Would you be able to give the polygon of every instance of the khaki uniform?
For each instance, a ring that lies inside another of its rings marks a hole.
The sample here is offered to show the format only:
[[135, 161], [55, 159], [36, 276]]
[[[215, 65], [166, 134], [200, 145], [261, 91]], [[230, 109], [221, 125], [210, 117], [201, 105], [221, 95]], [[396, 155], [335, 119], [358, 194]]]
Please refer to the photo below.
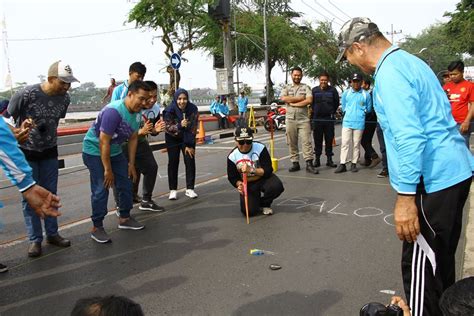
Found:
[[[312, 161], [313, 157], [313, 150], [311, 134], [311, 129], [309, 113], [309, 107], [310, 105], [302, 107], [294, 107], [287, 104], [286, 121], [286, 128], [287, 142], [289, 146], [290, 158], [291, 162], [298, 162], [299, 158], [298, 139], [301, 139], [303, 155], [304, 161]], [[281, 96], [303, 96], [305, 97], [312, 94], [310, 87], [308, 85], [300, 83], [299, 85], [291, 84], [285, 86], [281, 93]]]

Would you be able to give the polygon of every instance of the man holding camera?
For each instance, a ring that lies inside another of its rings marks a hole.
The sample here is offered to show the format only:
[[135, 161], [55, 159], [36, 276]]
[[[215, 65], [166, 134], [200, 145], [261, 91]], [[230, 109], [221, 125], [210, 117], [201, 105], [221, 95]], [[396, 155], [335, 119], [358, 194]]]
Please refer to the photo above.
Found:
[[455, 254], [461, 231], [463, 209], [469, 193], [474, 167], [474, 158], [467, 148], [452, 116], [449, 102], [436, 76], [424, 61], [392, 45], [368, 18], [353, 18], [344, 24], [339, 35], [339, 45], [340, 53], [336, 61], [346, 58], [349, 62], [369, 74], [374, 73], [375, 84], [373, 92], [375, 109], [385, 139], [391, 185], [398, 192], [394, 210], [394, 218], [397, 236], [403, 241], [402, 262], [402, 271], [405, 294], [413, 315], [441, 315], [438, 303], [441, 295], [455, 280]]
[[[33, 179], [40, 185], [53, 194], [57, 193], [58, 173], [58, 161], [57, 130], [59, 119], [65, 117], [70, 102], [70, 98], [67, 92], [73, 82], [79, 82], [74, 76], [71, 67], [62, 61], [57, 61], [50, 66], [47, 80], [39, 84], [28, 86], [18, 91], [12, 98], [8, 106], [8, 112], [13, 118], [17, 127], [22, 126], [23, 122], [27, 120], [31, 121], [28, 138], [25, 142], [21, 143], [20, 147], [33, 171]], [[23, 211], [30, 244], [27, 256], [36, 257], [41, 256], [42, 250], [41, 244], [43, 239], [41, 219], [28, 204], [24, 198], [23, 203]], [[48, 216], [43, 219], [48, 243], [61, 247], [69, 247], [71, 242], [58, 234], [57, 218]]]
[[261, 212], [265, 215], [272, 215], [274, 211], [270, 208], [273, 200], [280, 196], [284, 189], [282, 182], [273, 172], [271, 159], [267, 149], [262, 143], [253, 141], [252, 129], [247, 127], [238, 127], [235, 132], [236, 147], [232, 150], [227, 159], [227, 170], [229, 182], [237, 189], [240, 194], [240, 200], [241, 212], [246, 215], [244, 192], [243, 173], [247, 174], [248, 183], [247, 185], [249, 217]]

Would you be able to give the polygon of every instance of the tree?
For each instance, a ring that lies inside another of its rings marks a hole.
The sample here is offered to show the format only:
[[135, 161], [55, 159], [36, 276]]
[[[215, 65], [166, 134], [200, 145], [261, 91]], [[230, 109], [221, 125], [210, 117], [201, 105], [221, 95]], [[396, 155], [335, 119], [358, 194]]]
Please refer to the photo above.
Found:
[[450, 62], [457, 59], [462, 59], [462, 52], [456, 48], [453, 41], [446, 35], [445, 28], [446, 24], [435, 24], [422, 31], [421, 34], [414, 38], [408, 38], [404, 43], [400, 45], [403, 49], [417, 56], [425, 61], [432, 69], [436, 74], [443, 70], [445, 70]]
[[474, 0], [461, 0], [456, 6], [456, 11], [451, 13], [447, 12], [444, 16], [448, 16], [452, 19], [445, 25], [445, 33], [452, 43], [452, 47], [457, 51], [461, 53], [469, 53], [470, 55], [474, 55], [474, 40], [473, 36], [474, 24]]
[[[146, 28], [159, 29], [162, 33], [161, 40], [164, 44], [166, 48], [164, 53], [168, 60], [174, 52], [183, 55], [186, 51], [194, 48], [195, 42], [201, 38], [203, 34], [203, 28], [208, 18], [207, 9], [206, 5], [214, 1], [211, 0], [192, 0], [188, 1], [178, 0], [141, 0], [131, 11], [128, 18], [129, 23], [135, 21], [138, 27]], [[176, 89], [175, 84], [174, 71], [169, 65], [167, 71], [170, 76], [170, 85], [169, 94], [172, 95]], [[178, 76], [177, 81], [179, 87], [179, 71], [177, 71]]]
[[[269, 0], [267, 4], [267, 28], [268, 48], [269, 58], [268, 62], [270, 89], [270, 97], [273, 98], [273, 83], [271, 80], [271, 71], [278, 64], [286, 69], [288, 65], [298, 65], [300, 61], [310, 58], [310, 50], [303, 31], [295, 23], [291, 22], [291, 17], [299, 16], [289, 8], [288, 1]], [[234, 32], [234, 46], [237, 41], [238, 53], [238, 59], [234, 62], [241, 66], [245, 66], [255, 69], [260, 69], [264, 64], [263, 19], [261, 12], [263, 9], [263, 0], [259, 0], [249, 1], [239, 1], [240, 6], [234, 7], [233, 14], [235, 14], [236, 26], [236, 32]], [[196, 43], [196, 47], [204, 49], [210, 52], [211, 54], [222, 55], [223, 45], [222, 46], [223, 38], [221, 27], [216, 21], [208, 20], [204, 29], [206, 34]], [[263, 83], [266, 78], [262, 78]]]

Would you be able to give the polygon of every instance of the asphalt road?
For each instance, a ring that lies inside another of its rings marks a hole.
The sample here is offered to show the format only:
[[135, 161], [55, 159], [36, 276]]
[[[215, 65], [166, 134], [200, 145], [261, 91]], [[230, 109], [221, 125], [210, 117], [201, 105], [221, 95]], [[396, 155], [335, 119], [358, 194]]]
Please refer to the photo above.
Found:
[[[288, 151], [282, 134], [277, 134], [275, 156], [280, 158], [278, 175], [285, 185], [285, 192], [273, 205], [274, 215], [253, 217], [249, 226], [239, 212], [238, 194], [225, 177], [226, 157], [233, 145], [231, 139], [224, 139], [214, 144], [198, 147], [198, 199], [190, 200], [180, 191], [178, 201], [167, 201], [166, 153], [156, 152], [160, 175], [155, 191], [156, 201], [166, 207], [166, 213], [153, 213], [134, 210], [135, 216], [146, 224], [144, 231], [118, 231], [116, 215], [109, 213], [105, 225], [113, 240], [111, 244], [97, 244], [89, 238], [90, 195], [88, 171], [79, 166], [66, 171], [59, 179], [59, 193], [63, 201], [62, 234], [72, 240], [73, 246], [64, 250], [44, 244], [44, 255], [36, 259], [26, 258], [27, 244], [23, 239], [24, 227], [18, 193], [14, 188], [1, 190], [4, 203], [2, 218], [5, 225], [0, 236], [3, 243], [0, 260], [11, 268], [8, 273], [0, 275], [0, 315], [67, 315], [78, 298], [96, 295], [114, 294], [128, 296], [141, 304], [148, 315], [357, 315], [361, 306], [370, 301], [388, 303], [392, 292], [402, 294], [400, 263], [401, 244], [394, 233], [392, 210], [395, 194], [388, 184], [388, 180], [375, 177], [380, 168], [373, 170], [361, 167], [358, 173], [333, 174], [334, 169], [321, 166], [319, 175], [308, 174], [304, 170], [289, 174]], [[264, 255], [255, 257], [248, 252], [255, 247], [268, 252]], [[256, 137], [268, 143], [268, 136], [260, 131]], [[269, 269], [270, 264], [282, 265], [282, 269], [274, 271]], [[339, 160], [339, 145], [336, 149], [335, 161]], [[178, 186], [183, 187], [185, 181], [181, 176]], [[75, 160], [80, 164], [78, 157], [68, 157]]]

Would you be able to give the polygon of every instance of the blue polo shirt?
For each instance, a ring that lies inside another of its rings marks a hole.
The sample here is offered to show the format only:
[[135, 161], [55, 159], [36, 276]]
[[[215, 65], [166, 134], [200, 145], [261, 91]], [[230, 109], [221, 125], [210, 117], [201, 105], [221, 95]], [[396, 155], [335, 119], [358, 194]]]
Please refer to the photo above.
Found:
[[466, 146], [463, 138], [460, 134], [452, 115], [449, 102], [437, 78], [427, 64], [418, 58], [393, 46], [384, 52], [377, 64], [374, 76], [375, 84], [373, 92], [374, 104], [378, 119], [383, 130], [386, 147], [391, 186], [400, 193], [414, 193], [422, 175], [426, 191], [430, 193], [439, 191], [457, 184], [471, 177], [474, 169], [474, 158]]
[[343, 92], [341, 99], [341, 106], [342, 110], [345, 114], [343, 120], [343, 127], [358, 130], [363, 130], [365, 127], [365, 119], [366, 113], [372, 112], [372, 102], [371, 98], [370, 93], [361, 88], [360, 90], [356, 91], [351, 88]]
[[123, 83], [114, 88], [111, 98], [111, 101], [115, 101], [125, 99], [125, 98], [127, 95], [129, 87], [128, 84], [128, 80], [125, 80]]

